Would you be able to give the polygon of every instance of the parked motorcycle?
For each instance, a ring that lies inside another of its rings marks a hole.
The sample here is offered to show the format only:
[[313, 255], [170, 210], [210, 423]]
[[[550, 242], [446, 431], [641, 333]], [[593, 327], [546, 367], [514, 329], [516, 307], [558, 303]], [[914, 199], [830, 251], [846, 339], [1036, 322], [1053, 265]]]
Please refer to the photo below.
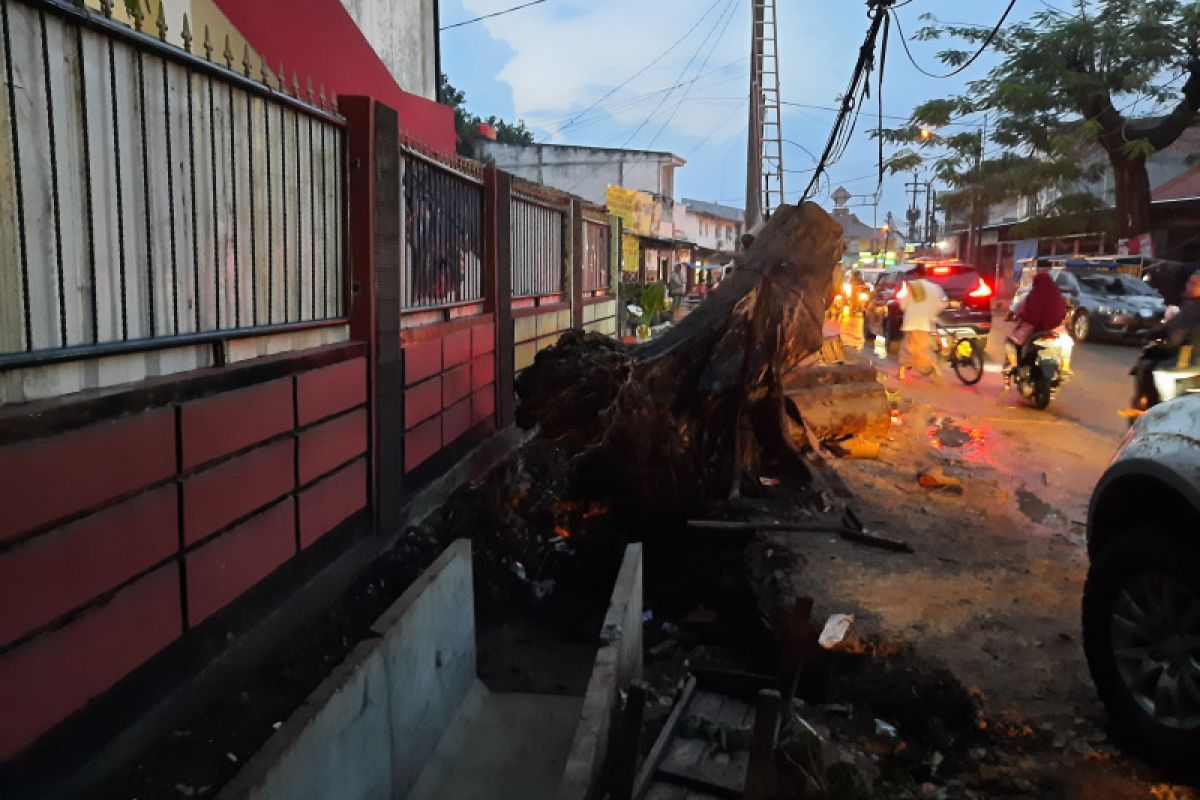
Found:
[[1020, 353], [1017, 366], [1011, 370], [1009, 378], [1024, 398], [1028, 400], [1038, 409], [1045, 409], [1056, 394], [1057, 390], [1063, 381], [1063, 359], [1057, 333], [1053, 331], [1045, 331], [1033, 334]]

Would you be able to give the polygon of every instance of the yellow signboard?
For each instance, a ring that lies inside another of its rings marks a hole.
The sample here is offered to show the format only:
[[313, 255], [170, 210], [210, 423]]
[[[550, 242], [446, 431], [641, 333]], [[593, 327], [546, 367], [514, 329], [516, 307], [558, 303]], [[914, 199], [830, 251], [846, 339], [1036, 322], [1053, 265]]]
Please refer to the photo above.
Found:
[[635, 236], [624, 234], [622, 237], [622, 270], [626, 272], [638, 272], [640, 267], [640, 240]]
[[646, 193], [610, 185], [607, 190], [607, 206], [610, 213], [621, 218], [625, 230], [639, 235], [648, 236], [653, 235], [655, 210], [654, 198]]

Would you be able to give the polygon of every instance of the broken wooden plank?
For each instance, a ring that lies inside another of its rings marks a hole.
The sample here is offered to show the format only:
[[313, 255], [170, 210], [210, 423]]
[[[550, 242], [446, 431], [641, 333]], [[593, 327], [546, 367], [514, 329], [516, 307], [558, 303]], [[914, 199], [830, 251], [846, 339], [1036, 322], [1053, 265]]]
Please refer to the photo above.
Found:
[[732, 800], [740, 800], [743, 796], [743, 790], [741, 785], [720, 783], [708, 778], [699, 776], [681, 769], [664, 765], [656, 773], [658, 780], [667, 782], [716, 797]]
[[625, 707], [620, 720], [620, 735], [615, 739], [610, 757], [611, 783], [611, 792], [614, 800], [630, 800], [633, 796], [635, 786], [640, 746], [640, 737], [647, 697], [647, 691], [645, 685], [635, 681], [629, 688]]
[[775, 753], [778, 736], [782, 698], [779, 692], [772, 690], [765, 690], [759, 693], [756, 704], [753, 742], [743, 797], [747, 800], [768, 800], [775, 797]]
[[835, 534], [846, 540], [895, 552], [912, 553], [913, 549], [907, 542], [888, 538], [836, 524], [808, 523], [752, 522], [710, 520], [691, 520], [687, 523], [689, 528], [707, 530], [717, 530], [734, 532], [741, 531], [746, 532], [761, 531], [765, 532], [828, 533]]
[[690, 675], [662, 729], [641, 767], [634, 786], [633, 799], [638, 800], [646, 795], [659, 765], [666, 753], [666, 749], [684, 713], [690, 704], [697, 688], [697, 680]]

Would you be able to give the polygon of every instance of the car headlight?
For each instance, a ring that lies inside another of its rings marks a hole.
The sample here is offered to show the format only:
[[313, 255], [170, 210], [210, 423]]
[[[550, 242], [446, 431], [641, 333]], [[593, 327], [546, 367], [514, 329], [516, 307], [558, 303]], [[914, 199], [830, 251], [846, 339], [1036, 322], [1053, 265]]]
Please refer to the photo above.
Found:
[[1110, 317], [1124, 314], [1126, 312], [1119, 308], [1105, 305], [1101, 305], [1098, 309], [1099, 313]]

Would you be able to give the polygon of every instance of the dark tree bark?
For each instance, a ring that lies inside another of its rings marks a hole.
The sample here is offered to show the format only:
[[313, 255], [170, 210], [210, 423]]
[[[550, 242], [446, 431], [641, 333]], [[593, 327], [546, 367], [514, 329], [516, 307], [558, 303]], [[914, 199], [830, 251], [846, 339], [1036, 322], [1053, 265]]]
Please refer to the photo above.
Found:
[[593, 496], [616, 495], [648, 510], [684, 510], [735, 494], [743, 472], [758, 469], [764, 461], [797, 460], [797, 449], [788, 436], [782, 377], [821, 347], [824, 310], [842, 245], [842, 228], [818, 206], [810, 202], [803, 207], [786, 206], [776, 211], [728, 278], [687, 318], [656, 340], [630, 348], [601, 335], [570, 331], [556, 345], [538, 354], [536, 362], [518, 377], [518, 423], [526, 427], [540, 424], [542, 435], [560, 444], [573, 454], [572, 479], [577, 491]]
[[1152, 193], [1144, 159], [1132, 159], [1119, 155], [1110, 154], [1110, 162], [1114, 171], [1115, 189], [1115, 203], [1117, 211], [1117, 237], [1122, 238], [1131, 238], [1151, 230]]
[[1131, 122], [1114, 107], [1110, 93], [1094, 93], [1082, 98], [1078, 108], [1086, 118], [1096, 121], [1102, 129], [1098, 140], [1108, 155], [1114, 173], [1117, 237], [1131, 238], [1150, 231], [1152, 224], [1152, 196], [1144, 157], [1129, 157], [1124, 150], [1126, 143], [1144, 139], [1155, 151], [1163, 150], [1177, 140], [1188, 127], [1192, 125], [1200, 108], [1200, 59], [1193, 58], [1187, 65], [1188, 79], [1183, 86], [1181, 99], [1168, 114], [1150, 123]]

